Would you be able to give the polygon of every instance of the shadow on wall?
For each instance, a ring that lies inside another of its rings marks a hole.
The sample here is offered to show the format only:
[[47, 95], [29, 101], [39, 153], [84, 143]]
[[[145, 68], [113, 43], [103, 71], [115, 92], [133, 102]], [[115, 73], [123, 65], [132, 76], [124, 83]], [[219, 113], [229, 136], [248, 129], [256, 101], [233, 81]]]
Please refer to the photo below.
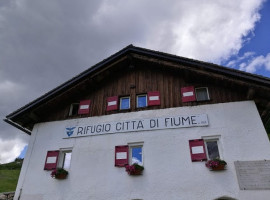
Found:
[[225, 196], [220, 197], [213, 200], [237, 200], [237, 199]]

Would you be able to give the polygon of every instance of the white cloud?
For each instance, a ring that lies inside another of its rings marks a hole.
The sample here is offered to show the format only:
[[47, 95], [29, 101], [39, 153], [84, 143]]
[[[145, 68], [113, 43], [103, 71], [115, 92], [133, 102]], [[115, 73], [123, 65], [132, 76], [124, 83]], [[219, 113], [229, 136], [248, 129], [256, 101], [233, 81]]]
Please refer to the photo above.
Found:
[[264, 68], [266, 70], [270, 71], [270, 53], [269, 53], [265, 56], [261, 55], [256, 57], [251, 58], [253, 59], [245, 63], [241, 63], [239, 69], [248, 72], [253, 73], [262, 68]]
[[[239, 56], [235, 59], [230, 61], [226, 64], [226, 66], [234, 68], [239, 67], [236, 65], [239, 65], [239, 63], [247, 59], [249, 59], [253, 57], [254, 55], [255, 57], [255, 52], [245, 52], [243, 56]], [[241, 68], [241, 63], [240, 66]], [[244, 64], [243, 62], [242, 64]]]
[[142, 163], [138, 158], [134, 157], [132, 157], [132, 164], [136, 163], [140, 165], [142, 165]]
[[[136, 42], [149, 48], [167, 52], [187, 57], [219, 63], [224, 60], [237, 53], [245, 41], [249, 40], [255, 27], [255, 24], [260, 18], [258, 11], [263, 1], [253, 0], [248, 1], [244, 0], [234, 1], [215, 1], [207, 0], [171, 1], [169, 5], [167, 1], [151, 1], [147, 3], [140, 1], [133, 2], [122, 0], [117, 3], [110, 1], [103, 1], [99, 9], [93, 17], [94, 23], [100, 28], [105, 25], [110, 31], [110, 36], [105, 34], [107, 37], [113, 37], [121, 31], [131, 36], [135, 34], [140, 36]], [[131, 30], [134, 32], [132, 35]]]
[[0, 138], [0, 153], [1, 151], [0, 158], [0, 163], [5, 163], [14, 161], [20, 154], [26, 144], [26, 143], [19, 139], [7, 140], [1, 140]]

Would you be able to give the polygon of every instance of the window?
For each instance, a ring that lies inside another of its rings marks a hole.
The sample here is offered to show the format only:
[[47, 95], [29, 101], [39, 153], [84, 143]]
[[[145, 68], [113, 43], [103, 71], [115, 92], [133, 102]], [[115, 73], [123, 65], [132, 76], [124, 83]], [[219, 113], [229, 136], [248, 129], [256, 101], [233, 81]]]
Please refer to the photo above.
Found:
[[60, 149], [58, 164], [57, 166], [61, 168], [63, 168], [68, 171], [69, 170], [71, 161], [72, 149], [68, 148], [69, 149]]
[[115, 146], [115, 166], [118, 167], [124, 167], [127, 165], [131, 165], [135, 163], [140, 164], [138, 165], [143, 165], [143, 143], [131, 143], [127, 145]]
[[209, 97], [208, 88], [206, 87], [200, 87], [202, 88], [197, 88], [195, 89], [196, 97], [197, 101], [203, 101], [211, 99]]
[[208, 89], [207, 87], [194, 88], [194, 86], [187, 86], [189, 87], [185, 87], [181, 88], [182, 102], [186, 102], [203, 101], [210, 100], [209, 96]]
[[120, 100], [120, 110], [130, 109], [130, 97], [129, 96], [127, 97], [121, 97]]
[[73, 116], [78, 115], [79, 105], [79, 103], [75, 103], [71, 104], [69, 112], [69, 116]]
[[47, 154], [45, 162], [44, 170], [53, 170], [57, 168], [63, 168], [68, 171], [70, 167], [71, 160], [72, 150], [71, 148], [64, 148], [66, 149], [62, 149], [54, 151], [48, 151]]
[[220, 158], [218, 146], [217, 141], [212, 140], [214, 141], [205, 141], [206, 146], [207, 150], [207, 154], [209, 159], [211, 159]]
[[137, 95], [137, 108], [147, 107], [147, 95], [145, 94], [141, 95]]
[[204, 137], [203, 140], [204, 138], [205, 148], [206, 146], [207, 158], [210, 159], [220, 158], [222, 159], [221, 151], [220, 150], [219, 137]]
[[143, 164], [143, 144], [141, 143], [131, 143], [133, 144], [129, 144], [129, 159], [130, 157], [129, 164], [131, 165], [135, 163], [136, 163], [142, 166]]

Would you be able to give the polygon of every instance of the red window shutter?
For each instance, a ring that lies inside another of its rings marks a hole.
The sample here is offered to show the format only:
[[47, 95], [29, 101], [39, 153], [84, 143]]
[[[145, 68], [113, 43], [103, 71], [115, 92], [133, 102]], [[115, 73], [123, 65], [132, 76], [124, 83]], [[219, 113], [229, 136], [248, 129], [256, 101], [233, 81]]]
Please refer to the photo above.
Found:
[[112, 97], [108, 97], [107, 100], [107, 107], [106, 111], [118, 110], [118, 96], [114, 96]]
[[181, 88], [182, 102], [189, 102], [196, 101], [196, 97], [195, 93], [194, 86], [188, 86], [190, 87], [185, 87]]
[[154, 91], [152, 92], [148, 92], [148, 106], [160, 105], [160, 92], [158, 91]]
[[129, 149], [128, 145], [123, 145], [125, 146], [115, 146], [115, 166], [122, 167], [123, 167], [128, 164], [128, 161]]
[[80, 101], [79, 110], [78, 109], [78, 114], [89, 114], [90, 110], [90, 105], [91, 101], [89, 100], [82, 100], [84, 101]]
[[59, 152], [60, 151], [48, 151], [47, 154], [45, 162], [44, 170], [51, 170], [56, 169], [58, 160]]
[[197, 139], [195, 140], [189, 140], [189, 144], [190, 148], [191, 158], [192, 162], [207, 160], [207, 157], [204, 144], [204, 140], [202, 139]]

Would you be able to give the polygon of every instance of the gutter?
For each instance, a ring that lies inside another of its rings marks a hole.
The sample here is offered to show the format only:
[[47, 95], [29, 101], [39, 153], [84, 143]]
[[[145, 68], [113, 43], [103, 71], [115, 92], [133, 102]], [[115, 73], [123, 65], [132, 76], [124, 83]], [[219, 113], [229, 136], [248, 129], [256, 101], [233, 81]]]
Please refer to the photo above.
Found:
[[9, 124], [22, 131], [28, 134], [29, 135], [31, 135], [31, 131], [14, 122], [9, 119], [5, 118], [7, 119], [4, 119], [5, 122]]

